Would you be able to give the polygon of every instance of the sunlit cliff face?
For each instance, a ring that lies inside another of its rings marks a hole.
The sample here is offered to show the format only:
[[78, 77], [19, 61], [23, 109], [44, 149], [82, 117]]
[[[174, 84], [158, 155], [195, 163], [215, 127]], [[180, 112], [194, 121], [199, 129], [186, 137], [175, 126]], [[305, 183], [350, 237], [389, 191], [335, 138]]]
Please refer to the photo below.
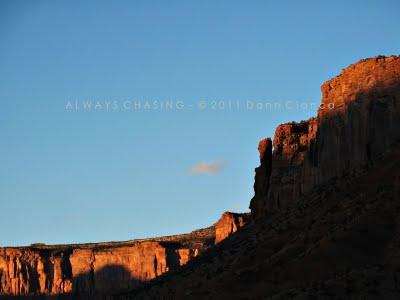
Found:
[[[398, 104], [400, 97], [400, 57], [396, 56], [386, 57], [380, 56], [362, 60], [343, 70], [341, 74], [321, 85], [322, 97], [321, 103], [325, 106], [331, 105], [334, 109], [320, 109], [316, 118], [279, 125], [276, 130], [273, 142], [274, 150], [272, 157], [272, 172], [269, 180], [259, 179], [257, 183], [259, 191], [269, 190], [266, 196], [261, 193], [259, 197], [254, 198], [252, 211], [254, 215], [267, 217], [269, 212], [280, 210], [286, 207], [317, 186], [324, 183], [333, 178], [369, 163], [379, 156], [394, 142], [400, 138], [400, 108]], [[266, 140], [262, 140], [259, 145], [260, 156], [263, 157]]]

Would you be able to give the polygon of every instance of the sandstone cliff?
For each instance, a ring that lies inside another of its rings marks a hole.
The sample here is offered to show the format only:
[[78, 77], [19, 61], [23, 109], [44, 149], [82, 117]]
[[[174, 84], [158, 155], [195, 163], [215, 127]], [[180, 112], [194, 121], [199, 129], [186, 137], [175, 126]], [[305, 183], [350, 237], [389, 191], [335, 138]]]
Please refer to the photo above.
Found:
[[210, 227], [190, 234], [135, 241], [81, 245], [62, 245], [58, 246], [34, 245], [30, 247], [6, 248], [0, 248], [0, 295], [26, 295], [85, 294], [107, 294], [119, 291], [129, 290], [138, 287], [144, 282], [152, 279], [185, 264], [191, 259], [197, 256], [212, 245], [215, 235], [214, 227]]
[[[400, 138], [400, 57], [395, 56], [385, 57], [379, 56], [369, 59], [365, 59], [348, 67], [338, 76], [324, 83], [321, 88], [322, 92], [322, 101], [317, 117], [306, 121], [283, 124], [277, 127], [273, 141], [272, 168], [269, 180], [262, 180], [263, 187], [255, 187], [255, 195], [250, 206], [254, 217], [262, 217], [286, 207], [314, 188], [346, 173], [357, 172], [357, 168], [373, 163], [391, 145]], [[256, 169], [256, 186], [260, 185], [259, 172], [260, 167]]]
[[74, 245], [49, 246], [42, 244], [35, 244], [28, 247], [18, 247], [0, 248], [0, 295], [44, 295], [83, 295], [95, 297], [128, 291], [138, 288], [144, 283], [184, 265], [211, 247], [234, 233], [244, 226], [248, 220], [250, 214], [240, 214], [225, 212], [217, 223], [208, 228], [198, 230], [188, 234], [132, 241]]

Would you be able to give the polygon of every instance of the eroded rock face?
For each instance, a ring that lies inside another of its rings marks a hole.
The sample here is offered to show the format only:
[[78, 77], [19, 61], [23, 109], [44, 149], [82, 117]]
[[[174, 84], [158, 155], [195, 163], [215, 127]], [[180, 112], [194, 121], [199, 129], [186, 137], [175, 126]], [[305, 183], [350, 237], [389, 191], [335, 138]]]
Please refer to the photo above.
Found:
[[170, 258], [167, 254], [166, 247], [157, 242], [141, 242], [132, 246], [104, 249], [98, 251], [90, 249], [75, 249], [70, 256], [70, 261], [72, 270], [73, 286], [73, 291], [79, 293], [93, 292], [102, 293], [107, 293], [111, 291], [126, 290], [137, 287], [141, 283], [152, 279], [168, 271], [170, 264]]
[[218, 222], [214, 225], [216, 230], [215, 241], [216, 244], [220, 242], [239, 230], [242, 227], [249, 221], [249, 214], [243, 214], [228, 212], [224, 212], [222, 216]]
[[62, 294], [85, 295], [101, 295], [135, 289], [143, 283], [185, 264], [213, 244], [214, 238], [214, 228], [209, 228], [189, 234], [141, 241], [104, 244], [61, 246], [47, 246], [12, 248], [0, 248], [0, 295], [49, 295]]
[[[274, 150], [272, 156], [272, 169], [269, 181], [259, 180], [256, 168], [256, 175], [255, 186], [264, 185], [255, 189], [255, 196], [252, 200], [250, 207], [255, 218], [264, 217], [270, 213], [284, 208], [318, 185], [327, 183], [331, 179], [356, 169], [361, 166], [371, 164], [392, 144], [400, 138], [400, 56], [384, 57], [380, 56], [360, 61], [348, 67], [338, 76], [324, 83], [321, 88], [322, 92], [321, 107], [316, 118], [298, 123], [291, 123], [280, 125], [276, 130], [273, 142]], [[268, 190], [266, 196], [258, 197], [258, 190]]]
[[299, 123], [291, 123], [279, 125], [276, 129], [273, 143], [274, 147], [274, 151], [272, 156], [273, 164], [269, 186], [268, 195], [265, 203], [265, 207], [260, 215], [265, 216], [268, 211], [278, 210], [287, 206], [291, 201], [309, 190], [313, 180], [312, 179], [308, 169], [303, 167], [305, 161], [310, 159], [309, 155], [309, 151], [313, 146], [317, 130], [317, 122], [316, 117]]

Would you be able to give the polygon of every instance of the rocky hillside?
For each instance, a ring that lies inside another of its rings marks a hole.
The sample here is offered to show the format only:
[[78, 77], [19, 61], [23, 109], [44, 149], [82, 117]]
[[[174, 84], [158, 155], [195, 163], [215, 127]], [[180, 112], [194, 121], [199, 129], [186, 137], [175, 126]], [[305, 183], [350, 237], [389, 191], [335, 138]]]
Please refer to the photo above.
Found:
[[185, 266], [178, 271], [155, 280], [138, 292], [122, 295], [118, 299], [295, 299], [400, 299], [400, 142], [386, 150], [384, 155], [373, 163], [318, 187], [286, 208], [270, 214], [268, 218], [260, 219], [255, 225], [246, 227], [222, 242]]
[[281, 124], [276, 130], [273, 140], [268, 138], [261, 141], [258, 148], [260, 152], [260, 166], [256, 168], [254, 189], [255, 193], [250, 205], [252, 213], [253, 224], [244, 228], [177, 271], [158, 278], [138, 292], [120, 296], [121, 299], [340, 299], [400, 299], [400, 56], [384, 57], [380, 56], [360, 61], [348, 67], [338, 76], [322, 85], [322, 102], [316, 118], [296, 123]]

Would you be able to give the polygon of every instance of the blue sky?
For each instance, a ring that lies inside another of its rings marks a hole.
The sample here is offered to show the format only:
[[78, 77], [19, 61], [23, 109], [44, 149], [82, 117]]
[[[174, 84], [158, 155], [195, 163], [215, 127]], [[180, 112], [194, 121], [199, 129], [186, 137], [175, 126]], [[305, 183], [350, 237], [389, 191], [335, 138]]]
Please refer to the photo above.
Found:
[[[315, 114], [315, 109], [251, 110], [196, 110], [199, 99], [244, 102], [250, 99], [262, 101], [320, 101], [320, 83], [339, 73], [342, 68], [362, 58], [378, 55], [399, 54], [400, 5], [395, 1], [313, 1], [246, 2], [236, 1], [106, 1], [0, 1], [0, 186], [0, 245], [25, 245], [33, 242], [62, 243], [122, 240], [186, 232], [213, 224], [224, 210], [245, 211], [252, 196], [254, 169], [258, 163], [257, 143], [261, 138], [273, 135], [275, 126], [286, 121], [305, 119]], [[128, 98], [143, 101], [169, 99], [183, 101], [186, 107], [193, 105], [195, 109], [171, 110], [68, 110], [65, 105], [70, 101], [114, 99], [120, 103]]]

